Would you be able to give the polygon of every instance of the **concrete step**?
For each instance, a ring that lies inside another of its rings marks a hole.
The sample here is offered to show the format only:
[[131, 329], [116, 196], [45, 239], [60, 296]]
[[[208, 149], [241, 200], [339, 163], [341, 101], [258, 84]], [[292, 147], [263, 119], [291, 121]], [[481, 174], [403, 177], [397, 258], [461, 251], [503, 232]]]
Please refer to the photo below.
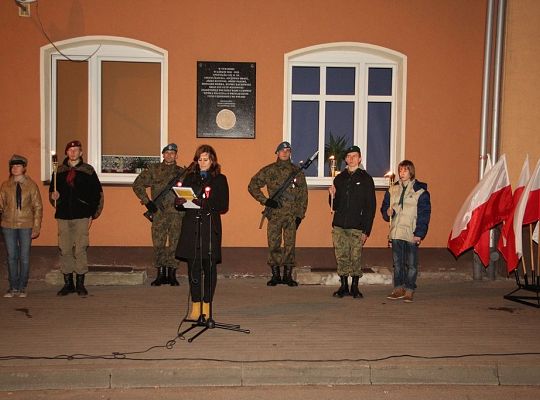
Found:
[[[146, 269], [123, 265], [91, 265], [85, 279], [85, 285], [140, 285], [144, 284], [147, 277]], [[45, 279], [46, 283], [57, 286], [64, 283], [62, 272], [58, 269], [53, 269], [46, 274]]]
[[[309, 265], [295, 269], [297, 283], [304, 285], [315, 285], [340, 286], [340, 279], [335, 269], [312, 269]], [[387, 267], [381, 267], [373, 266], [371, 267], [362, 269], [363, 274], [359, 281], [360, 285], [382, 284], [387, 285], [392, 284], [392, 273]]]

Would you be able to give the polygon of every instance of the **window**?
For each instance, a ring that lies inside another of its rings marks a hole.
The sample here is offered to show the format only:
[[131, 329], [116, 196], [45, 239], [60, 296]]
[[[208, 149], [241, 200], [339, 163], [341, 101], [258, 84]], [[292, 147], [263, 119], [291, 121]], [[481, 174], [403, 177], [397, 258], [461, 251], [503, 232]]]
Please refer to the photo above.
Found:
[[[301, 49], [285, 55], [285, 95], [284, 124], [285, 139], [291, 142], [295, 161], [305, 160], [319, 149], [319, 157], [306, 171], [308, 186], [328, 186], [332, 180], [328, 157], [337, 155], [339, 164], [339, 150], [356, 144], [362, 149], [362, 164], [373, 177], [378, 188], [389, 185], [384, 173], [394, 169], [404, 156], [405, 114], [406, 58], [403, 54], [377, 46], [357, 43], [333, 43]], [[337, 170], [344, 167], [343, 161]]]
[[141, 169], [149, 163], [161, 161], [161, 149], [167, 141], [167, 52], [152, 45], [131, 39], [112, 37], [81, 37], [57, 43], [55, 48], [51, 44], [41, 48], [42, 76], [42, 180], [51, 179], [51, 152], [57, 152], [59, 163], [63, 160], [65, 143], [75, 139], [81, 140], [83, 147], [83, 158], [95, 168], [103, 183], [131, 184]]

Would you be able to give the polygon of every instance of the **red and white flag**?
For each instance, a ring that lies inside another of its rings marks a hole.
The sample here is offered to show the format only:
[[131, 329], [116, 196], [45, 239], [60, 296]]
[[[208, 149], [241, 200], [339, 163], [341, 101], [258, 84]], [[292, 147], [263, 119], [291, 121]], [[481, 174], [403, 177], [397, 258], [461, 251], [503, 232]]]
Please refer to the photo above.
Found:
[[[488, 266], [490, 257], [490, 246], [491, 230], [488, 230], [483, 233], [478, 241], [474, 246], [474, 251], [478, 256], [483, 265], [486, 267]], [[487, 174], [492, 167], [491, 159], [489, 154], [487, 154], [486, 164], [483, 175]]]
[[519, 262], [519, 258], [516, 253], [514, 225], [513, 223], [515, 210], [523, 192], [529, 180], [530, 175], [528, 155], [524, 162], [519, 178], [516, 189], [514, 190], [513, 197], [513, 209], [509, 216], [504, 222], [497, 248], [505, 260], [507, 265], [508, 272], [512, 272], [517, 266]]
[[515, 235], [515, 245], [517, 257], [519, 258], [523, 255], [522, 232], [522, 225], [534, 223], [540, 219], [540, 159], [535, 168], [527, 185], [524, 190], [516, 208], [514, 215], [513, 228]]
[[483, 232], [491, 228], [504, 220], [511, 211], [512, 205], [512, 193], [509, 181], [505, 155], [502, 155], [498, 162], [490, 169], [478, 183], [469, 195], [462, 206], [455, 219], [449, 238], [447, 246], [456, 257], [466, 250], [474, 246], [479, 240]]

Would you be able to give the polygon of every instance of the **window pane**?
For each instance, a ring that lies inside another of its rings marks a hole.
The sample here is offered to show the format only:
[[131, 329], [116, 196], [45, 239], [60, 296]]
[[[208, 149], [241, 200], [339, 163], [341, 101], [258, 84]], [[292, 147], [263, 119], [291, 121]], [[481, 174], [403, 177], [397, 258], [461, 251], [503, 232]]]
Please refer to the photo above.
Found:
[[368, 95], [381, 95], [388, 96], [392, 95], [392, 68], [369, 68], [369, 76]]
[[88, 62], [73, 62], [65, 60], [58, 60], [57, 63], [56, 113], [56, 152], [58, 155], [59, 162], [63, 162], [64, 151], [64, 147], [69, 141], [76, 140], [80, 140], [83, 146], [83, 151], [88, 152]]
[[337, 163], [337, 171], [341, 170], [344, 166], [343, 160], [344, 150], [353, 144], [354, 120], [354, 102], [326, 102], [325, 127], [325, 153], [324, 157], [325, 167], [325, 171], [324, 176], [331, 176], [329, 167], [328, 158], [333, 155], [336, 159]]
[[330, 95], [355, 95], [355, 67], [328, 67], [326, 70], [326, 93]]
[[368, 102], [368, 126], [367, 171], [373, 177], [382, 177], [390, 168], [390, 135], [391, 113], [391, 103], [387, 102]]
[[151, 63], [104, 61], [102, 65], [101, 127], [102, 161], [102, 172], [134, 172], [138, 167], [137, 163], [142, 163], [137, 156], [146, 156], [150, 161], [152, 156], [159, 158], [160, 150], [161, 122], [161, 63]]
[[[309, 158], [318, 148], [318, 134], [319, 102], [313, 101], [292, 101], [291, 137], [291, 141], [293, 161], [297, 164], [300, 160], [304, 161]], [[305, 176], [317, 176], [317, 164], [315, 161], [305, 172]]]
[[292, 67], [292, 94], [320, 94], [320, 71], [319, 67]]

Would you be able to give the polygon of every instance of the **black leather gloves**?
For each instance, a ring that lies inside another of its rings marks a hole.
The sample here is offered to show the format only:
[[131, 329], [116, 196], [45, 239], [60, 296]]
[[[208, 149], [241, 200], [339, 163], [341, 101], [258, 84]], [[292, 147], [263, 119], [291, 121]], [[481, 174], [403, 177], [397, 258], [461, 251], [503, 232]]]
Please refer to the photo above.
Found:
[[150, 201], [144, 205], [151, 213], [157, 213], [158, 211], [158, 209], [154, 202]]
[[278, 208], [279, 206], [278, 202], [270, 198], [265, 201], [265, 206], [272, 208]]

